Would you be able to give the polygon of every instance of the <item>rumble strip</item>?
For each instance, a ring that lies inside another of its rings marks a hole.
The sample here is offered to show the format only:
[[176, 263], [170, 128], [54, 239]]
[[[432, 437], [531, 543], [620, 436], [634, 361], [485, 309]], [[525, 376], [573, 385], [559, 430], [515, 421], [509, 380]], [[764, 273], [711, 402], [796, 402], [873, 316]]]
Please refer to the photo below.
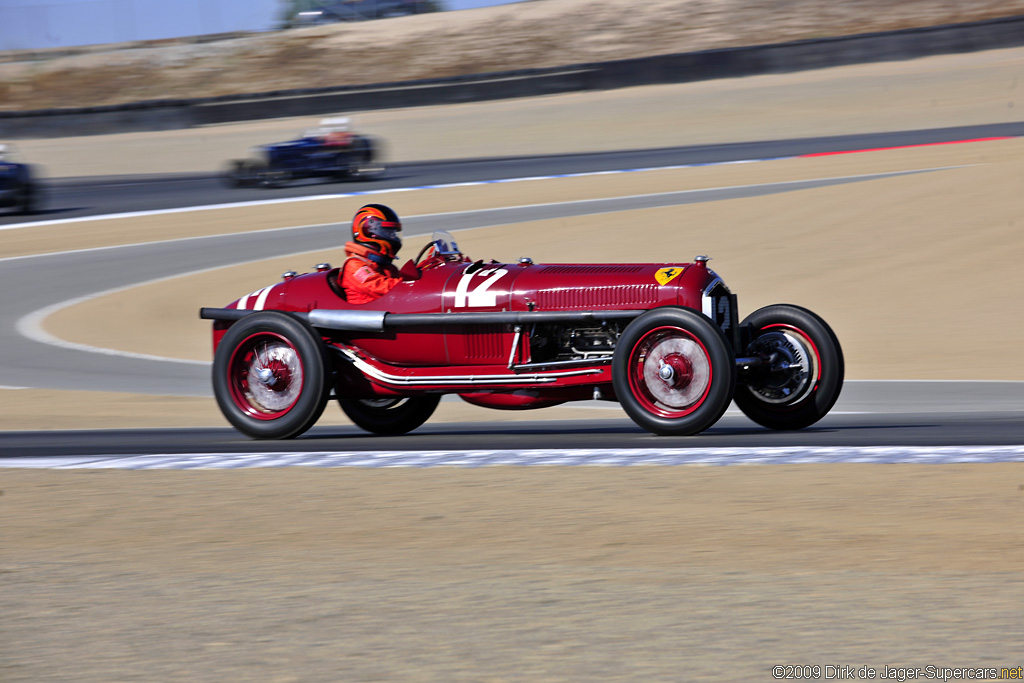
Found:
[[109, 455], [91, 456], [0, 457], [0, 468], [89, 469], [234, 469], [288, 467], [332, 467], [391, 468], [526, 466], [700, 466], [821, 464], [829, 463], [904, 464], [930, 464], [1024, 462], [1024, 445], [994, 446], [897, 447], [893, 446], [649, 449], [577, 449], [404, 451], [165, 454], [126, 456]]

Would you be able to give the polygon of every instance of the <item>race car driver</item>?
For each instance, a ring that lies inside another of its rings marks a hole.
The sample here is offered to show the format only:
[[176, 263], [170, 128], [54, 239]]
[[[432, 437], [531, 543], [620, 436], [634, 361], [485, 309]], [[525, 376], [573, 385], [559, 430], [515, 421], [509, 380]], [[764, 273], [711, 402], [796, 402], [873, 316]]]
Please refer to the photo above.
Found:
[[404, 279], [414, 279], [409, 275], [400, 272], [391, 264], [402, 244], [400, 219], [391, 208], [378, 204], [367, 204], [357, 211], [352, 222], [353, 241], [347, 242], [345, 246], [347, 258], [341, 271], [340, 282], [348, 302], [355, 304], [369, 303], [381, 297]]

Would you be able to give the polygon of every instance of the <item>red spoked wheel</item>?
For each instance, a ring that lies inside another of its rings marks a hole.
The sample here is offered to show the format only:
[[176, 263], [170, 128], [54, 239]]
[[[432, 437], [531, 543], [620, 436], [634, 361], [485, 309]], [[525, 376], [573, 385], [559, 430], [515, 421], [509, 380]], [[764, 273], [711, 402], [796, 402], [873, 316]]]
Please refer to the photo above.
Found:
[[744, 319], [741, 328], [750, 328], [751, 338], [742, 356], [759, 359], [761, 364], [743, 373], [735, 397], [737, 405], [750, 419], [768, 428], [782, 430], [802, 429], [813, 424], [826, 415], [838, 399], [844, 381], [844, 359], [838, 339], [827, 323], [811, 311], [800, 307], [780, 304], [761, 308]]
[[613, 361], [613, 382], [616, 394], [625, 411], [640, 426], [656, 434], [669, 435], [691, 435], [705, 430], [720, 418], [730, 402], [735, 384], [734, 361], [723, 333], [712, 321], [697, 312], [687, 309], [668, 307], [648, 311], [632, 322], [619, 339]]
[[310, 428], [320, 416], [326, 403], [329, 389], [326, 361], [321, 340], [306, 323], [284, 313], [269, 311], [247, 316], [228, 329], [215, 354], [213, 370], [214, 391], [218, 404], [228, 421], [243, 433], [254, 438], [279, 439], [294, 437]]
[[301, 395], [304, 374], [302, 362], [294, 345], [286, 338], [278, 334], [267, 332], [259, 332], [251, 335], [235, 347], [228, 365], [228, 382], [232, 398], [240, 409], [252, 418], [263, 420], [279, 419], [293, 407]]
[[648, 332], [634, 347], [629, 360], [628, 373], [631, 390], [643, 407], [652, 413], [670, 418], [684, 417], [703, 403], [711, 384], [712, 374], [711, 362], [707, 350], [691, 332], [675, 327], [659, 327]]

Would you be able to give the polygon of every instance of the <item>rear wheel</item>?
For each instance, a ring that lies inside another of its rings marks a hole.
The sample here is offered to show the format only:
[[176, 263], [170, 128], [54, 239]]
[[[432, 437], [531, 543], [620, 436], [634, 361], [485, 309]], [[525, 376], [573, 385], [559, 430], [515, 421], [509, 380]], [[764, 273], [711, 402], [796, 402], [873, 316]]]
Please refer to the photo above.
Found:
[[36, 187], [31, 183], [26, 183], [21, 186], [18, 196], [17, 205], [18, 212], [24, 215], [29, 215], [35, 213], [38, 208], [38, 193]]
[[741, 327], [750, 326], [752, 337], [742, 356], [761, 359], [761, 365], [745, 371], [734, 398], [738, 407], [753, 421], [768, 428], [780, 430], [793, 430], [807, 427], [824, 417], [834, 405], [841, 391], [844, 377], [844, 359], [838, 339], [825, 321], [809, 310], [791, 305], [773, 305], [759, 309], [744, 319]]
[[439, 403], [440, 395], [421, 395], [423, 396], [370, 399], [362, 399], [338, 398], [339, 405], [345, 414], [358, 426], [369, 432], [382, 435], [401, 435], [413, 430], [420, 426], [430, 418]]
[[640, 426], [653, 433], [663, 435], [691, 435], [706, 430], [719, 419], [729, 405], [735, 385], [735, 364], [728, 343], [721, 330], [705, 316], [689, 309], [666, 307], [649, 311], [631, 322], [618, 341], [612, 366], [613, 383], [616, 395], [627, 414]]
[[294, 437], [308, 430], [322, 414], [329, 392], [329, 375], [322, 341], [310, 327], [300, 320], [281, 312], [269, 311], [249, 315], [233, 324], [224, 335], [215, 353], [212, 373], [215, 398], [226, 419], [241, 432], [253, 438], [266, 439], [284, 439]]

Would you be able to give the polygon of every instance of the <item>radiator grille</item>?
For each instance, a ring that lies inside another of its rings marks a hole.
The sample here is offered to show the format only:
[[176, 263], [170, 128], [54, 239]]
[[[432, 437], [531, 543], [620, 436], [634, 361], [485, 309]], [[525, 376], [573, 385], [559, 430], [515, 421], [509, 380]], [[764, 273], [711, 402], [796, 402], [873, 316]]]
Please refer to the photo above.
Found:
[[466, 341], [466, 358], [477, 360], [502, 359], [507, 352], [502, 345], [503, 339], [502, 326], [496, 325], [475, 325], [465, 327], [463, 331]]

